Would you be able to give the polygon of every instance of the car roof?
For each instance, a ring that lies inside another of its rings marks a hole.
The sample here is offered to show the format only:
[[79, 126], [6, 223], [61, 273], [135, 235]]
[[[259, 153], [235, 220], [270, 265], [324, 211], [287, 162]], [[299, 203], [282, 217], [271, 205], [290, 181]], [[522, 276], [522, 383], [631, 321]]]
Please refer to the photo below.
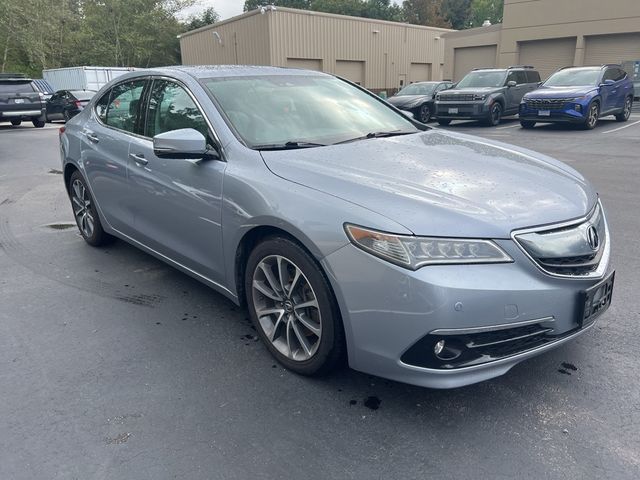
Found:
[[172, 66], [153, 68], [146, 70], [140, 70], [135, 73], [158, 74], [172, 74], [176, 72], [180, 72], [185, 73], [197, 79], [204, 78], [253, 76], [266, 75], [313, 75], [330, 77], [332, 75], [317, 71], [294, 68], [266, 66], [232, 65], [200, 65], [196, 66]]

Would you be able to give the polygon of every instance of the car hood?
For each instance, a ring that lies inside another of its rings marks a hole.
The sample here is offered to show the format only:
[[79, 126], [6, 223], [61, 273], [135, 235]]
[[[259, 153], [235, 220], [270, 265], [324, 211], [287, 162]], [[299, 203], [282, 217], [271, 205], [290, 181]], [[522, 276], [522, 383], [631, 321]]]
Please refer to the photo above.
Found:
[[470, 87], [468, 88], [457, 88], [446, 90], [440, 93], [453, 94], [471, 94], [469, 93], [478, 94], [488, 94], [501, 91], [505, 87]]
[[357, 204], [392, 219], [417, 235], [495, 238], [508, 238], [513, 229], [558, 222], [583, 216], [594, 206], [597, 196], [590, 185], [579, 173], [557, 160], [513, 146], [462, 134], [433, 129], [425, 132], [403, 136], [363, 140], [341, 145], [294, 150], [261, 152], [267, 166], [275, 174], [285, 179]]
[[426, 101], [432, 100], [432, 97], [428, 95], [402, 95], [400, 96], [395, 96], [388, 98], [388, 102], [397, 107], [416, 104], [421, 102]]
[[573, 86], [567, 87], [546, 87], [542, 86], [534, 91], [525, 94], [524, 98], [562, 98], [586, 95], [598, 89], [594, 86], [581, 86], [577, 87]]

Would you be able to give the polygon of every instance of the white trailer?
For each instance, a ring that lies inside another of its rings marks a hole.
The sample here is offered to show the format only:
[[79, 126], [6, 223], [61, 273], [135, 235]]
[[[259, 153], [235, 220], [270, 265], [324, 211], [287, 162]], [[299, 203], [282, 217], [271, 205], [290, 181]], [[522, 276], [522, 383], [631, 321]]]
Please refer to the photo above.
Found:
[[51, 69], [43, 70], [43, 78], [51, 84], [56, 91], [61, 90], [98, 90], [111, 80], [125, 73], [136, 70], [134, 67], [108, 67], [81, 66], [74, 67]]

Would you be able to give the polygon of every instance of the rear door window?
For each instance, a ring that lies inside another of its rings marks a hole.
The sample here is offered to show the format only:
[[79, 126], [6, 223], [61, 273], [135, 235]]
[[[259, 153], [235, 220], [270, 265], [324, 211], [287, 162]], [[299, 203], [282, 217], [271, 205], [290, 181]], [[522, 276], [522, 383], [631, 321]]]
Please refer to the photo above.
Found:
[[524, 71], [512, 71], [511, 73], [510, 71], [508, 78], [507, 77], [507, 82], [512, 81], [514, 81], [519, 85], [527, 83], [527, 79], [526, 74]]
[[527, 82], [530, 83], [537, 83], [541, 81], [539, 73], [536, 71], [527, 70], [529, 71], [526, 71], [527, 78]]
[[[135, 128], [138, 120], [140, 101], [144, 87], [146, 83], [146, 79], [140, 79], [119, 84], [113, 87], [111, 91], [106, 109], [106, 117], [104, 123], [112, 127], [133, 133], [137, 133]], [[102, 118], [98, 112], [99, 119]]]

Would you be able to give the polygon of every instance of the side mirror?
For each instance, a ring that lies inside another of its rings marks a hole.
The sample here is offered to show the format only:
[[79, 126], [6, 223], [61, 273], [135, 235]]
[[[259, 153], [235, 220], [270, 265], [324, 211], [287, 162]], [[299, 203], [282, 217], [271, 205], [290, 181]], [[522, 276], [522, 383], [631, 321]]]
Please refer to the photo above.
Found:
[[510, 87], [515, 87], [517, 85], [516, 81], [515, 81], [511, 80], [513, 81], [508, 81], [507, 83], [507, 87], [512, 88]]
[[208, 149], [205, 137], [197, 130], [189, 128], [172, 130], [157, 135], [153, 137], [153, 147], [155, 155], [160, 158], [183, 159], [219, 158], [217, 152]]

